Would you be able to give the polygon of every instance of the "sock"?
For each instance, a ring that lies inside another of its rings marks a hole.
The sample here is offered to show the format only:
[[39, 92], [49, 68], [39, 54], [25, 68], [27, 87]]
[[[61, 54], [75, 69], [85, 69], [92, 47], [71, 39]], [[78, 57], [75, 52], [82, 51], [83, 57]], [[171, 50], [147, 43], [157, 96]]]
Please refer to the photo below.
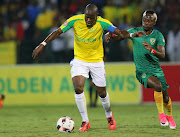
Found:
[[163, 97], [162, 92], [160, 92], [154, 91], [154, 97], [156, 104], [159, 114], [164, 113], [163, 106]]
[[75, 100], [80, 113], [82, 117], [82, 121], [90, 122], [89, 121], [87, 112], [86, 99], [84, 93], [84, 92], [80, 94], [75, 94]]
[[172, 107], [171, 98], [169, 96], [169, 102], [168, 103], [164, 103], [164, 106], [167, 111], [167, 115], [170, 116], [172, 115]]
[[108, 92], [106, 92], [106, 97], [105, 98], [101, 98], [100, 96], [100, 99], [102, 103], [104, 110], [105, 108], [105, 113], [106, 117], [108, 117], [112, 116], [112, 111], [110, 109], [110, 101]]

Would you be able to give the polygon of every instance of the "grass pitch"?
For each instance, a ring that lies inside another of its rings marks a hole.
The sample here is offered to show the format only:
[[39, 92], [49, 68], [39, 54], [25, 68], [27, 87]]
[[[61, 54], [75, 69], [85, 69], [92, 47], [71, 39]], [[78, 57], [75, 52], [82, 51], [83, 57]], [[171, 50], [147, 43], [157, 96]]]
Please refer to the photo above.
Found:
[[[77, 132], [81, 124], [81, 117], [77, 108], [75, 105], [69, 106], [57, 106], [59, 105], [53, 106], [4, 106], [0, 111], [0, 137], [63, 137], [81, 137], [79, 136], [88, 137], [180, 137], [180, 105], [173, 105], [173, 115], [177, 125], [177, 130], [172, 130], [167, 127], [161, 127], [158, 120], [158, 115], [157, 110], [155, 104], [151, 105], [112, 105], [111, 108], [113, 110], [113, 114], [116, 120], [117, 125], [117, 129], [113, 131], [109, 130], [103, 107], [100, 105], [94, 108], [88, 108], [88, 112], [91, 125], [91, 128], [86, 132]], [[70, 116], [75, 122], [75, 128], [73, 133], [59, 133], [56, 128], [56, 123], [58, 119], [63, 116]]]

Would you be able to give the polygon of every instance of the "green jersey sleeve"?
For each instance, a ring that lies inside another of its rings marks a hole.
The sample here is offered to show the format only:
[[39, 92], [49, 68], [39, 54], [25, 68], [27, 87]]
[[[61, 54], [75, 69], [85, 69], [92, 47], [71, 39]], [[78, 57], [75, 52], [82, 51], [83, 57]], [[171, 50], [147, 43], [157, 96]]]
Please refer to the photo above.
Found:
[[157, 43], [157, 45], [161, 45], [165, 46], [165, 41], [164, 37], [161, 32], [158, 32]]
[[[127, 30], [129, 33], [133, 33], [139, 31], [135, 28], [131, 28]], [[132, 37], [129, 39], [134, 39]]]
[[129, 33], [133, 33], [136, 32], [135, 28], [131, 28], [127, 30]]

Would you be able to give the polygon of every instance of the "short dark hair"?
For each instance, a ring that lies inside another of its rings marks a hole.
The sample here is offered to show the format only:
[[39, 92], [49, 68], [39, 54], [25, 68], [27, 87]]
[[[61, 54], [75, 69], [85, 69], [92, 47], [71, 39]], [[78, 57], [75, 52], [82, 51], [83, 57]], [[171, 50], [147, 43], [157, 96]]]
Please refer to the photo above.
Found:
[[85, 9], [85, 11], [92, 10], [90, 11], [94, 10], [98, 15], [98, 9], [96, 5], [94, 4], [88, 4]]

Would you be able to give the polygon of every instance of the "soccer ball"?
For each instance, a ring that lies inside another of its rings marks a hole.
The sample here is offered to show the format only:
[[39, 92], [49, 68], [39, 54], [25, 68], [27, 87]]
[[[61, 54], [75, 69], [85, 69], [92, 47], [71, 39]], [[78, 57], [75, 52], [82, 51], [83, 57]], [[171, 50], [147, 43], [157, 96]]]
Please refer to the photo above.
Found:
[[59, 120], [57, 121], [57, 125], [56, 126], [59, 132], [64, 133], [69, 133], [73, 131], [75, 126], [75, 122], [72, 120], [73, 119], [67, 116], [66, 116], [59, 118]]

